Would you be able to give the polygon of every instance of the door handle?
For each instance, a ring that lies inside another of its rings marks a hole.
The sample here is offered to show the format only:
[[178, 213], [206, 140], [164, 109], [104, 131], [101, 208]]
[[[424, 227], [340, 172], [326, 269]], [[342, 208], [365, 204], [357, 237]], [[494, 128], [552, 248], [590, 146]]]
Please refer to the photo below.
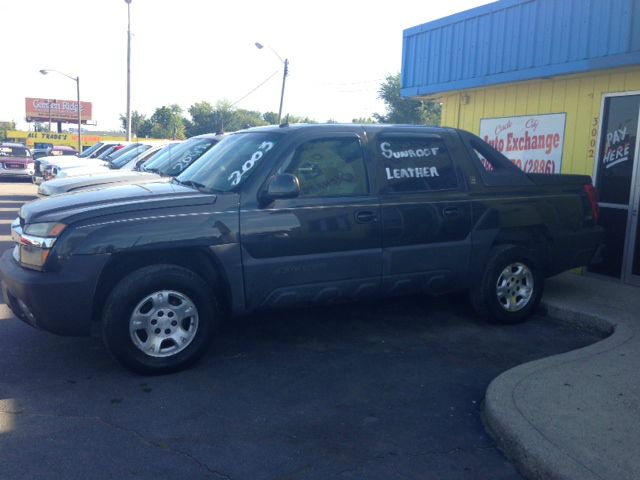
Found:
[[377, 222], [378, 218], [378, 215], [373, 211], [359, 211], [355, 213], [355, 221], [358, 223], [373, 223]]
[[459, 207], [451, 206], [447, 206], [449, 207], [444, 207], [442, 210], [443, 215], [446, 217], [450, 217], [459, 216], [461, 212], [460, 208]]

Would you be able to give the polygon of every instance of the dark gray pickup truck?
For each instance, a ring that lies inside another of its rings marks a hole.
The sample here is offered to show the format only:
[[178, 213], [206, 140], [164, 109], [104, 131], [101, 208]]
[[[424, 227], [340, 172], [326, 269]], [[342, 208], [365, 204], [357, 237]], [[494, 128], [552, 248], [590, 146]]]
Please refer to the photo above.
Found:
[[16, 247], [0, 259], [0, 276], [4, 296], [14, 313], [29, 324], [58, 334], [81, 335], [100, 329], [107, 347], [127, 368], [144, 373], [162, 373], [187, 367], [203, 354], [220, 319], [265, 308], [304, 304], [322, 304], [372, 297], [468, 290], [476, 311], [493, 322], [512, 323], [524, 320], [540, 301], [545, 277], [592, 262], [602, 242], [595, 191], [588, 176], [525, 174], [479, 138], [466, 132], [444, 128], [372, 125], [285, 125], [244, 130], [228, 136], [170, 183], [146, 183], [61, 195], [25, 204], [11, 228]]

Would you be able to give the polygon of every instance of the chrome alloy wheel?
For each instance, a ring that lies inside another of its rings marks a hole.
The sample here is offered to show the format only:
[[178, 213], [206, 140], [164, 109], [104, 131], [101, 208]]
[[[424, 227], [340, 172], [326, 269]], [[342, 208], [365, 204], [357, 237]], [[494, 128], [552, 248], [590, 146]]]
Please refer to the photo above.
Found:
[[517, 262], [508, 265], [501, 273], [496, 284], [496, 292], [499, 303], [507, 312], [516, 312], [527, 306], [533, 296], [534, 290], [534, 285], [533, 274], [529, 268], [525, 264]]
[[184, 294], [171, 290], [163, 290], [152, 293], [139, 302], [130, 316], [129, 325], [130, 336], [135, 346], [145, 354], [154, 357], [167, 357], [175, 355], [184, 350], [192, 342], [196, 335], [198, 327], [198, 311], [192, 300]]

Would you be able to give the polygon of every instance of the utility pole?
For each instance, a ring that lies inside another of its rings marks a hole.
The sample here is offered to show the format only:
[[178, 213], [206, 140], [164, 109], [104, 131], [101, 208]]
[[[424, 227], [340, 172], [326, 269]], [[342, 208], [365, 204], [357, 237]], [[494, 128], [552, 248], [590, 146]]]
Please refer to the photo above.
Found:
[[127, 30], [127, 88], [126, 111], [126, 140], [131, 142], [131, 97], [131, 74], [130, 70], [131, 60], [131, 42], [130, 19], [130, 5], [132, 0], [124, 0], [127, 4], [128, 27]]

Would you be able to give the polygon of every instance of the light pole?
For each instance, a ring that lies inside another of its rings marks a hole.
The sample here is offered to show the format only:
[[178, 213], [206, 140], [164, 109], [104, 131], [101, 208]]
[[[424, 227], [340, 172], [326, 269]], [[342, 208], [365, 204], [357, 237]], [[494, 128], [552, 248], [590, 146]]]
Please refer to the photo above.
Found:
[[131, 58], [131, 43], [130, 20], [130, 5], [132, 0], [124, 0], [127, 4], [128, 27], [127, 30], [127, 89], [126, 112], [126, 140], [131, 142], [131, 102], [130, 98], [131, 82], [130, 70]]
[[76, 82], [77, 88], [77, 117], [78, 139], [78, 154], [82, 153], [81, 132], [81, 110], [80, 95], [79, 80], [79, 76], [75, 77], [69, 75], [54, 69], [41, 69], [40, 72], [41, 74], [46, 75], [51, 72], [55, 72], [64, 76]]
[[[283, 69], [283, 76], [281, 93], [280, 102], [277, 120], [277, 123], [280, 125], [283, 106], [283, 101], [285, 89], [286, 78], [288, 74], [288, 70], [289, 62], [287, 58], [283, 59], [272, 47], [268, 46], [268, 47], [277, 57], [283, 64], [284, 68]], [[260, 43], [255, 41], [255, 45], [258, 49], [262, 49], [265, 47]]]

